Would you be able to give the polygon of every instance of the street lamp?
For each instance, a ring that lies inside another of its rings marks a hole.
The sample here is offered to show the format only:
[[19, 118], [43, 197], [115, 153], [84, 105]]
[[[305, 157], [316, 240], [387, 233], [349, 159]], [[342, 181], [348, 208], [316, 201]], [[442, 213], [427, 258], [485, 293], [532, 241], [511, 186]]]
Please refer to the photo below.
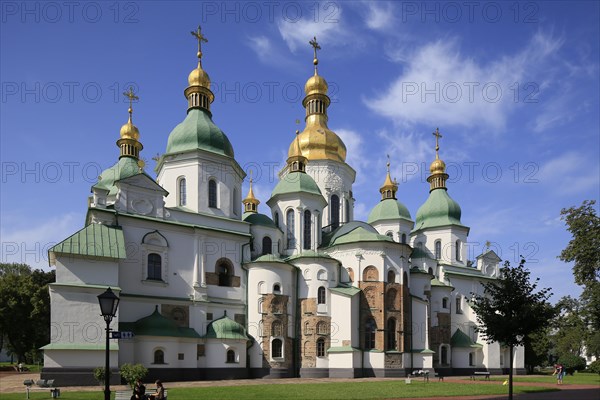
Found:
[[113, 292], [110, 287], [106, 291], [98, 296], [98, 300], [100, 305], [101, 313], [106, 323], [106, 335], [105, 368], [105, 400], [110, 400], [110, 392], [109, 381], [110, 377], [109, 366], [109, 342], [110, 328], [109, 326], [113, 318], [115, 317], [120, 299]]

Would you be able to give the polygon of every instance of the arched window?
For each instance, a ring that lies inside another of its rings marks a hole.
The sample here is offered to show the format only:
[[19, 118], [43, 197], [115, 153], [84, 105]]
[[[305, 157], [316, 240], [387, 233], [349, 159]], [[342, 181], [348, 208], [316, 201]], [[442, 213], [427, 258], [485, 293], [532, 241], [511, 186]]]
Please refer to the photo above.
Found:
[[272, 252], [272, 241], [270, 237], [269, 236], [265, 236], [262, 240], [262, 255], [271, 254]]
[[160, 255], [156, 253], [150, 253], [147, 258], [148, 276], [148, 280], [162, 280], [162, 259]]
[[323, 269], [322, 269], [317, 272], [317, 279], [320, 280], [326, 281], [327, 279], [327, 271]]
[[387, 349], [390, 350], [395, 350], [396, 348], [397, 341], [396, 340], [396, 321], [394, 318], [390, 318], [389, 320], [388, 318], [387, 329]]
[[353, 269], [349, 267], [350, 268], [347, 268], [349, 279], [352, 283], [354, 280], [354, 273]]
[[456, 240], [455, 245], [456, 246], [455, 251], [455, 255], [456, 261], [460, 262], [461, 260], [461, 242], [460, 240]]
[[274, 339], [271, 344], [272, 349], [272, 358], [282, 358], [282, 341], [279, 339]]
[[376, 325], [374, 319], [370, 318], [366, 321], [365, 326], [365, 345], [364, 343], [365, 350], [370, 350], [375, 348]]
[[472, 353], [469, 353], [469, 366], [475, 366], [475, 356], [474, 352], [470, 352]]
[[350, 208], [348, 199], [345, 199], [345, 222], [349, 222], [350, 220]]
[[322, 286], [318, 288], [318, 304], [326, 304], [326, 294], [325, 287]]
[[304, 335], [308, 335], [312, 334], [312, 330], [311, 330], [309, 321], [306, 321], [304, 325]]
[[405, 233], [403, 233], [401, 237], [401, 243], [406, 244], [406, 241], [407, 237]]
[[183, 176], [179, 181], [179, 189], [178, 187], [179, 195], [179, 206], [185, 206], [187, 203], [186, 179]]
[[287, 211], [286, 216], [287, 243], [286, 248], [289, 249], [294, 249], [295, 247], [295, 237], [294, 233], [295, 229], [294, 225], [295, 223], [294, 210], [291, 209]]
[[217, 261], [216, 268], [216, 272], [218, 275], [219, 286], [228, 286], [228, 287], [232, 285], [233, 266], [229, 260], [222, 258]]
[[448, 307], [448, 298], [446, 297], [445, 296], [442, 300], [442, 307], [443, 309], [447, 309]]
[[281, 294], [281, 286], [278, 284], [274, 284], [273, 287], [273, 293], [276, 294]]
[[431, 275], [433, 275], [433, 270], [430, 266], [428, 269], [428, 273]]
[[438, 240], [436, 241], [435, 242], [435, 259], [440, 260], [441, 258], [441, 242], [442, 241]]
[[390, 283], [395, 283], [395, 272], [393, 270], [389, 270], [387, 276], [387, 282]]
[[340, 201], [338, 196], [334, 194], [334, 195], [331, 196], [330, 203], [330, 217], [332, 229], [336, 229], [339, 225], [340, 219]]
[[317, 357], [325, 357], [325, 342], [324, 338], [319, 338], [317, 341]]
[[234, 188], [233, 191], [233, 212], [235, 215], [239, 215], [240, 211], [240, 205], [241, 201], [239, 198], [239, 193], [237, 188]]
[[274, 221], [275, 225], [279, 228], [279, 214], [280, 213], [276, 212], [274, 214]]
[[312, 229], [311, 222], [311, 213], [309, 210], [305, 210], [304, 215], [304, 223], [303, 248], [307, 250], [311, 248], [311, 240], [312, 236], [311, 233]]
[[455, 300], [456, 302], [456, 313], [458, 314], [462, 314], [462, 299], [460, 295], [457, 295]]
[[319, 321], [316, 328], [317, 330], [317, 334], [321, 335], [325, 335], [329, 334], [328, 325], [325, 321]]
[[444, 345], [442, 345], [440, 350], [441, 352], [440, 356], [441, 364], [444, 365], [448, 365], [448, 347]]
[[272, 323], [271, 332], [271, 336], [276, 337], [282, 336], [283, 334], [282, 323], [279, 321], [275, 321]]
[[208, 183], [208, 206], [212, 208], [217, 208], [217, 184], [215, 180], [211, 179]]
[[377, 269], [373, 266], [367, 266], [363, 272], [363, 281], [378, 281], [378, 273]]
[[226, 362], [229, 363], [234, 363], [236, 362], [235, 351], [230, 349], [230, 350], [227, 351]]
[[154, 364], [164, 364], [164, 353], [163, 351], [159, 349], [154, 352]]

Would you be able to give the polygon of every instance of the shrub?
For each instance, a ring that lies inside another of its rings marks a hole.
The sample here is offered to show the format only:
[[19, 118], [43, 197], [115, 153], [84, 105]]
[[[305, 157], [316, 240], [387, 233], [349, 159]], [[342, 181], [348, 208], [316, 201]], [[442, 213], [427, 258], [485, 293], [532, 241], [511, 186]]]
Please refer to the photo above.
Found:
[[596, 360], [589, 365], [587, 371], [591, 372], [592, 373], [600, 374], [600, 360]]
[[558, 361], [559, 364], [562, 364], [565, 369], [565, 372], [570, 375], [573, 375], [574, 371], [579, 371], [584, 370], [586, 366], [586, 362], [584, 358], [576, 355], [571, 354], [567, 354], [560, 357]]
[[[100, 386], [104, 385], [105, 381], [105, 368], [101, 367], [98, 367], [93, 370], [94, 379], [95, 378], [99, 383]], [[109, 380], [110, 378], [110, 370], [109, 372]]]
[[133, 389], [134, 386], [137, 379], [142, 379], [148, 374], [148, 370], [141, 364], [134, 364], [134, 365], [126, 363], [122, 365], [120, 369], [121, 377]]

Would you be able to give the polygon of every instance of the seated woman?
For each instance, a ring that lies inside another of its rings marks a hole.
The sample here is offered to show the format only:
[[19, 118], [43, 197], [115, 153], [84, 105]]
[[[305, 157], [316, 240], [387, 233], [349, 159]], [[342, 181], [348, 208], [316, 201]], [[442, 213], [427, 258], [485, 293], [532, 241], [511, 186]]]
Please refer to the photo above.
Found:
[[140, 378], [139, 377], [136, 381], [131, 399], [132, 400], [144, 400], [146, 399], [145, 392], [145, 387], [142, 382]]
[[164, 389], [164, 388], [161, 381], [160, 380], [156, 380], [155, 385], [156, 383], [156, 392], [148, 395], [148, 398], [152, 400], [165, 400]]

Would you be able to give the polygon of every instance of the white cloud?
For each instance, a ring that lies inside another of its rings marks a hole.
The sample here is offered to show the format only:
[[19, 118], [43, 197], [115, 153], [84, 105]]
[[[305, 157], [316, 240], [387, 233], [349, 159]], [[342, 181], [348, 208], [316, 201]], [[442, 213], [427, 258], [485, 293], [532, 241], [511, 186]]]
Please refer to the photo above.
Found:
[[30, 221], [27, 227], [17, 227], [7, 231], [4, 226], [0, 234], [2, 238], [2, 251], [1, 262], [6, 263], [25, 263], [36, 268], [48, 268], [48, 256], [47, 252], [49, 248], [70, 236], [83, 227], [83, 219], [81, 215], [74, 213], [68, 213], [60, 216], [53, 217], [44, 221]]
[[329, 49], [336, 46], [341, 46], [352, 40], [355, 47], [357, 46], [357, 38], [349, 33], [344, 27], [342, 20], [342, 11], [341, 7], [336, 7], [335, 13], [322, 18], [315, 18], [301, 19], [293, 22], [285, 19], [278, 21], [277, 25], [280, 34], [290, 50], [295, 53], [297, 49], [310, 49], [309, 42], [315, 36], [319, 44], [324, 48]]
[[580, 152], [570, 151], [546, 162], [541, 166], [538, 175], [540, 183], [550, 185], [555, 188], [557, 193], [566, 195], [583, 192], [600, 186], [600, 177], [597, 158], [591, 158]]
[[492, 131], [501, 131], [505, 126], [508, 115], [520, 103], [515, 100], [514, 83], [526, 81], [539, 65], [544, 65], [562, 45], [562, 41], [537, 33], [526, 46], [514, 55], [500, 57], [496, 60], [481, 62], [462, 54], [457, 39], [442, 39], [418, 48], [407, 59], [406, 65], [401, 75], [378, 97], [365, 103], [376, 112], [406, 126], [423, 123], [445, 126], [475, 127], [480, 126]]
[[338, 129], [334, 130], [342, 140], [346, 146], [347, 152], [347, 156], [346, 163], [356, 170], [357, 176], [357, 181], [355, 184], [360, 184], [359, 180], [363, 178], [367, 175], [366, 170], [369, 166], [368, 158], [364, 151], [365, 145], [362, 136], [358, 133], [352, 130], [346, 129]]
[[270, 58], [273, 54], [273, 47], [271, 43], [270, 39], [265, 36], [258, 36], [254, 37], [249, 37], [249, 44], [250, 48], [254, 50], [258, 57], [261, 62], [268, 62]]
[[379, 2], [367, 1], [362, 3], [367, 7], [367, 13], [365, 17], [365, 21], [368, 28], [375, 30], [385, 30], [391, 27], [394, 21], [392, 6], [389, 2]]

